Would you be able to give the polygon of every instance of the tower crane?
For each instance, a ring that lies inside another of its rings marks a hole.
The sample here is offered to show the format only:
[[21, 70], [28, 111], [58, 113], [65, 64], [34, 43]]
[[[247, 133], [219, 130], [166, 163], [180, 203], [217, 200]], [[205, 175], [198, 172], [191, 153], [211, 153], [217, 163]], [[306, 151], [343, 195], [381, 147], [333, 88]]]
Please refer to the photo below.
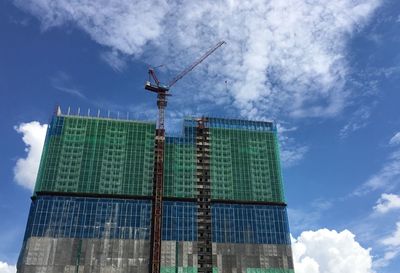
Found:
[[[170, 88], [202, 62], [224, 44], [225, 44], [225, 41], [220, 41], [194, 62], [177, 75], [166, 85], [160, 82], [153, 68], [149, 68], [148, 72], [149, 76], [149, 81], [146, 82], [145, 89], [157, 94], [158, 119], [155, 140], [155, 160], [153, 186], [152, 209], [151, 242], [151, 250], [150, 273], [160, 273], [161, 253], [161, 238], [162, 216], [163, 184], [163, 179], [164, 165], [163, 161], [164, 157], [165, 129], [164, 130], [165, 109], [167, 105], [167, 96], [170, 96], [169, 92]], [[150, 82], [152, 78], [154, 82]]]
[[[202, 62], [224, 44], [227, 42], [221, 41], [211, 48], [193, 63], [187, 67], [177, 75], [166, 85], [162, 84], [159, 80], [153, 68], [149, 68], [148, 72], [149, 74], [149, 81], [146, 82], [145, 87], [146, 90], [157, 93], [157, 105], [159, 110], [158, 115], [158, 129], [164, 129], [164, 112], [167, 105], [167, 101], [166, 97], [171, 95], [167, 92], [169, 92], [170, 88]], [[151, 77], [154, 81], [154, 83], [150, 82]]]

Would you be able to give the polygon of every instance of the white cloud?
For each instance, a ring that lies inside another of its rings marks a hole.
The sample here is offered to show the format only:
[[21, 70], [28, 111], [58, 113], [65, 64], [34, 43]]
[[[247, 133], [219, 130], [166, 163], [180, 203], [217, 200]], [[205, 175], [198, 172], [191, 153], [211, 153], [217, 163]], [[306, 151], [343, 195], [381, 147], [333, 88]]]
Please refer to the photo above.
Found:
[[[359, 196], [378, 189], [393, 190], [400, 182], [400, 148], [396, 148], [390, 155], [385, 163], [382, 167], [377, 173], [373, 175], [364, 183], [360, 187], [354, 191], [353, 195]], [[389, 145], [393, 145], [400, 144], [400, 132], [394, 135], [389, 141]]]
[[397, 133], [390, 139], [389, 144], [391, 145], [395, 145], [400, 144], [400, 132]]
[[308, 151], [308, 147], [296, 143], [294, 139], [287, 135], [291, 132], [298, 130], [296, 127], [287, 128], [279, 123], [277, 125], [280, 148], [280, 157], [281, 161], [285, 167], [290, 167], [295, 165], [300, 162]]
[[375, 261], [374, 263], [374, 267], [379, 268], [387, 266], [390, 262], [392, 260], [398, 256], [400, 252], [400, 222], [397, 222], [396, 226], [396, 230], [390, 235], [384, 238], [379, 242], [386, 247], [384, 255], [380, 258]]
[[288, 214], [292, 232], [301, 232], [305, 230], [313, 229], [318, 227], [318, 221], [320, 220], [321, 216], [321, 212], [316, 209], [305, 209], [302, 207], [301, 209], [297, 208], [288, 208]]
[[16, 269], [15, 265], [9, 265], [8, 263], [0, 261], [0, 273], [16, 273]]
[[370, 192], [376, 190], [380, 189], [391, 190], [397, 186], [400, 182], [400, 150], [397, 150], [392, 153], [387, 161], [377, 173], [373, 175], [364, 183], [358, 188], [354, 191], [353, 195], [360, 196]]
[[321, 221], [321, 217], [327, 214], [330, 209], [334, 206], [334, 201], [323, 198], [318, 198], [307, 204], [303, 204], [298, 207], [288, 207], [288, 214], [291, 225], [291, 230], [296, 233], [301, 232], [305, 230], [310, 230], [318, 228]]
[[380, 213], [385, 213], [391, 210], [400, 208], [400, 197], [399, 195], [391, 194], [387, 194], [385, 193], [381, 195], [381, 196], [378, 200], [376, 206], [375, 205], [373, 209], [377, 212]]
[[381, 242], [383, 242], [381, 243], [387, 246], [398, 247], [400, 247], [400, 222], [397, 222], [396, 227], [397, 225], [397, 227], [393, 234], [388, 237], [384, 238]]
[[33, 121], [28, 123], [22, 123], [14, 127], [17, 132], [23, 135], [22, 139], [25, 144], [25, 151], [27, 154], [25, 158], [20, 158], [18, 159], [14, 168], [14, 180], [19, 184], [27, 188], [33, 190], [38, 170], [41, 157], [42, 150], [45, 138], [47, 128], [47, 124], [43, 124], [43, 125], [36, 121]]
[[297, 273], [372, 273], [372, 258], [370, 254], [370, 249], [363, 248], [355, 239], [355, 235], [347, 230], [339, 232], [333, 230], [322, 229], [315, 231], [304, 231], [293, 243], [294, 266]]
[[62, 71], [59, 71], [50, 79], [53, 87], [58, 90], [71, 95], [85, 100], [87, 99], [80, 89], [72, 85], [72, 81], [70, 76], [66, 73]]
[[113, 1], [99, 0], [95, 1], [83, 0], [43, 0], [39, 1], [33, 0], [28, 1], [22, 0], [15, 0], [14, 3], [18, 6], [28, 10], [40, 19], [44, 28], [56, 27], [69, 22], [73, 22], [81, 29], [85, 31], [90, 35], [92, 39], [103, 45], [116, 49], [126, 54], [137, 54], [141, 53], [143, 46], [149, 41], [159, 36], [163, 28], [162, 22], [168, 10], [167, 1], [162, 0], [144, 1]]
[[78, 89], [65, 87], [61, 86], [54, 86], [54, 88], [58, 89], [58, 90], [69, 94], [83, 99], [86, 99], [85, 95]]
[[123, 71], [126, 67], [127, 64], [126, 61], [121, 54], [114, 50], [115, 51], [109, 51], [101, 53], [100, 56], [102, 60], [109, 64], [114, 71], [119, 72]]
[[396, 251], [388, 251], [384, 253], [383, 257], [376, 259], [373, 263], [373, 267], [377, 269], [388, 266], [391, 260], [393, 260], [398, 254], [398, 252]]
[[[350, 94], [344, 87], [348, 70], [346, 58], [347, 52], [347, 43], [352, 34], [366, 24], [381, 0], [338, 0], [334, 1], [316, 0], [256, 0], [182, 1], [170, 0], [136, 1], [122, 0], [118, 1], [92, 0], [14, 0], [16, 5], [30, 12], [40, 19], [44, 28], [59, 26], [63, 24], [72, 23], [89, 34], [92, 39], [116, 52], [144, 59], [149, 62], [167, 64], [168, 71], [175, 73], [193, 60], [214, 42], [224, 39], [229, 43], [216, 53], [191, 74], [192, 79], [196, 79], [197, 87], [187, 90], [181, 86], [177, 96], [198, 102], [203, 99], [216, 104], [231, 102], [240, 110], [241, 115], [251, 118], [259, 118], [276, 115], [307, 116], [333, 116], [343, 109]], [[224, 84], [225, 80], [229, 83], [229, 88]], [[200, 90], [207, 90], [207, 92], [192, 92]]]
[[295, 165], [299, 163], [304, 157], [308, 150], [308, 146], [302, 146], [296, 145], [292, 147], [288, 147], [284, 145], [281, 148], [280, 154], [280, 158], [282, 162], [285, 167], [290, 167]]
[[366, 106], [362, 106], [357, 110], [355, 112], [349, 119], [349, 120], [346, 124], [340, 131], [339, 135], [341, 138], [345, 138], [351, 133], [361, 129], [367, 126], [368, 125], [368, 121], [371, 115], [371, 111], [372, 111], [371, 107]]

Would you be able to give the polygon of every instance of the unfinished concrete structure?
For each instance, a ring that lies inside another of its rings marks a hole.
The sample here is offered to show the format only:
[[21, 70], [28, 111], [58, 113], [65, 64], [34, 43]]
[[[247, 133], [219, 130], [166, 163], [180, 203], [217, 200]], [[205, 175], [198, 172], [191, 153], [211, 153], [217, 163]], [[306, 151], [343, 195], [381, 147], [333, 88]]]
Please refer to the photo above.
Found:
[[[94, 117], [63, 115], [60, 111], [52, 118], [47, 134], [23, 244], [18, 264], [18, 272], [30, 273], [39, 272], [151, 272], [152, 209], [155, 177], [155, 140], [157, 133], [155, 123]], [[185, 119], [182, 136], [166, 136], [163, 154], [163, 167], [161, 249], [160, 272], [181, 272], [294, 273], [286, 208], [282, 187], [276, 129], [274, 123], [202, 117]]]

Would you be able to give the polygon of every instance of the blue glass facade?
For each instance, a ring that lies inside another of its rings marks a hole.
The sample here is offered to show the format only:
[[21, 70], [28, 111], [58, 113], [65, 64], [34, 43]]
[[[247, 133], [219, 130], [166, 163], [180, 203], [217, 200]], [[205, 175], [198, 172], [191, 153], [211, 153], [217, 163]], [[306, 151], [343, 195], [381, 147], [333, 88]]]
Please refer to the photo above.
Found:
[[25, 239], [34, 236], [42, 237], [87, 238], [107, 238], [130, 239], [149, 239], [150, 235], [151, 205], [151, 200], [132, 200], [116, 199], [94, 198], [88, 198], [52, 196], [39, 196], [32, 202], [25, 237]]
[[282, 206], [256, 205], [230, 204], [213, 204], [212, 209], [212, 234], [213, 242], [220, 243], [235, 243], [258, 244], [290, 244], [290, 239], [286, 208]]
[[[40, 196], [32, 203], [26, 233], [26, 237], [36, 236], [40, 237], [89, 238], [143, 239], [148, 240], [150, 236], [151, 202], [146, 200], [113, 199], [97, 198]], [[285, 207], [279, 206], [232, 204], [212, 204], [212, 236], [213, 242], [220, 243], [275, 244], [290, 244], [289, 230]], [[176, 241], [197, 241], [197, 210], [195, 202], [165, 201], [163, 211], [163, 220], [162, 239]]]
[[166, 144], [195, 144], [196, 134], [196, 128], [192, 126], [191, 122], [189, 127], [185, 122], [182, 133], [168, 134], [167, 135], [165, 140]]
[[61, 135], [64, 123], [64, 117], [57, 117], [53, 116], [49, 126], [48, 127], [48, 133], [47, 131], [48, 136], [47, 138], [54, 135], [59, 136]]
[[163, 207], [163, 215], [162, 240], [185, 241], [197, 241], [197, 211], [196, 204], [192, 202], [179, 202], [165, 201]]

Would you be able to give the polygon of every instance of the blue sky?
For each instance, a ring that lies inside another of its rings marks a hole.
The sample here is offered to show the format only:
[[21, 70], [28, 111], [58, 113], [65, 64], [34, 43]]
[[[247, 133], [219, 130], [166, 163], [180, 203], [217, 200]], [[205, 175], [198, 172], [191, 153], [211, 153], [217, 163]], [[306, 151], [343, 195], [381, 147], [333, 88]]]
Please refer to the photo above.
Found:
[[[112, 116], [125, 115], [139, 119], [156, 120], [155, 95], [144, 91], [148, 65], [163, 65], [158, 71], [160, 78], [166, 82], [216, 42], [224, 40], [228, 43], [173, 87], [167, 111], [167, 127], [169, 132], [179, 132], [182, 118], [187, 115], [212, 115], [277, 121], [279, 125], [283, 173], [292, 234], [296, 241], [294, 245], [298, 273], [351, 272], [396, 272], [400, 266], [400, 136], [400, 91], [400, 2], [392, 0], [341, 0], [333, 1], [311, 0], [269, 1], [184, 1], [93, 1], [5, 0], [0, 2], [0, 95], [0, 123], [2, 136], [0, 162], [0, 272], [13, 272], [22, 241], [30, 203], [31, 190], [45, 128], [55, 106], [60, 104], [64, 112], [70, 106], [73, 113], [100, 110], [104, 116], [109, 110]], [[350, 262], [345, 260], [345, 256], [351, 256]]]

